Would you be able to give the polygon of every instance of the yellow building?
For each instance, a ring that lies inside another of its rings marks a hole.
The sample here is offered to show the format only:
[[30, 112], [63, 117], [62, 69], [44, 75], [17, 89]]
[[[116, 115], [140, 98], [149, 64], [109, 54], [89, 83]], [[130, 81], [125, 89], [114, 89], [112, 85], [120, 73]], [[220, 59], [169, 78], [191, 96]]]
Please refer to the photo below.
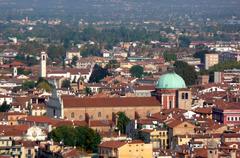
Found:
[[153, 153], [153, 151], [152, 144], [143, 144], [145, 143], [139, 140], [135, 140], [133, 141], [128, 141], [130, 142], [124, 141], [111, 141], [103, 142], [103, 143], [99, 145], [99, 152], [100, 158], [140, 158], [151, 158]]
[[145, 143], [151, 143], [153, 145], [153, 149], [157, 149], [159, 148], [166, 149], [168, 145], [168, 138], [167, 129], [157, 129], [159, 130], [155, 129], [153, 130], [143, 129], [141, 132], [141, 136], [143, 139]]
[[211, 67], [219, 63], [219, 55], [217, 54], [205, 54], [205, 69], [207, 70]]

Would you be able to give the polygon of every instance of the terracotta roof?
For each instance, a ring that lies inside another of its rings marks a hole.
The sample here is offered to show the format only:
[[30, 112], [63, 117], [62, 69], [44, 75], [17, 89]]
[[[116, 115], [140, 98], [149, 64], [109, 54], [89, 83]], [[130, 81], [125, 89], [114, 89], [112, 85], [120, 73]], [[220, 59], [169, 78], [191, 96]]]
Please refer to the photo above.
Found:
[[212, 107], [205, 107], [201, 108], [196, 108], [194, 111], [194, 112], [202, 114], [211, 114], [212, 112]]
[[106, 98], [86, 98], [68, 97], [62, 97], [63, 101], [63, 104], [65, 108], [84, 107], [125, 107], [130, 107], [149, 106], [160, 106], [160, 104], [158, 100], [154, 97], [124, 97]]
[[105, 148], [118, 148], [122, 146], [127, 144], [127, 142], [121, 141], [107, 141], [102, 143], [98, 146], [100, 147]]
[[112, 125], [113, 123], [113, 121], [109, 120], [91, 120], [90, 123], [90, 127], [106, 127], [104, 126], [108, 127]]
[[153, 90], [151, 91], [155, 90], [155, 86], [153, 85], [142, 85], [140, 86], [135, 86], [134, 89], [137, 90]]
[[47, 123], [51, 124], [55, 123], [55, 120], [49, 117], [45, 116], [29, 116], [19, 119], [19, 121], [31, 122], [42, 123]]
[[54, 124], [55, 127], [64, 126], [62, 125], [76, 126], [86, 126], [87, 125], [86, 121], [80, 121], [72, 120], [74, 121], [66, 120], [56, 120]]

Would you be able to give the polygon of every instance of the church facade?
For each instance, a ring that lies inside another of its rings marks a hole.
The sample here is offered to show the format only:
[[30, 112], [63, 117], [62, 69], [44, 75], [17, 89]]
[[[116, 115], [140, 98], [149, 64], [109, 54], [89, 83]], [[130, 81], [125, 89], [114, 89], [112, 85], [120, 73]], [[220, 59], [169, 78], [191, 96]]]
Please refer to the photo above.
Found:
[[47, 107], [47, 115], [51, 117], [64, 118], [72, 120], [85, 120], [89, 119], [96, 120], [114, 120], [118, 112], [125, 112], [127, 116], [131, 119], [135, 119], [141, 117], [145, 117], [152, 114], [152, 113], [156, 113], [163, 109], [179, 108], [187, 110], [191, 108], [192, 100], [191, 91], [186, 86], [185, 82], [180, 76], [173, 72], [161, 75], [156, 85], [156, 89], [151, 97], [114, 97], [98, 98], [88, 97], [64, 96], [52, 95], [49, 99]]

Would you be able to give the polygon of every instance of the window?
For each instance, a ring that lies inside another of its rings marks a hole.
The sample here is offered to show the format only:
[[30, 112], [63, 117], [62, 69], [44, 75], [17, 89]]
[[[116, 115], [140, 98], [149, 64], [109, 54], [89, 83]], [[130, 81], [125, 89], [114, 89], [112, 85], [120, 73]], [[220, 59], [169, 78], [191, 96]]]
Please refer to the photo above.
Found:
[[71, 114], [71, 118], [72, 118], [76, 117], [73, 115], [75, 115], [73, 111]]
[[227, 120], [230, 121], [230, 117], [227, 117]]
[[169, 107], [171, 110], [172, 106], [172, 101], [170, 99], [169, 103]]
[[81, 114], [79, 117], [80, 121], [83, 117]]
[[182, 99], [185, 99], [185, 96], [183, 92], [182, 95]]
[[185, 93], [185, 99], [188, 99], [188, 93]]
[[101, 112], [98, 112], [98, 117], [101, 117]]
[[235, 121], [237, 121], [237, 117], [235, 117]]
[[185, 124], [184, 127], [187, 127], [187, 124]]
[[45, 60], [45, 56], [43, 54], [42, 58], [43, 62]]
[[106, 115], [106, 119], [110, 118], [108, 117], [110, 116]]

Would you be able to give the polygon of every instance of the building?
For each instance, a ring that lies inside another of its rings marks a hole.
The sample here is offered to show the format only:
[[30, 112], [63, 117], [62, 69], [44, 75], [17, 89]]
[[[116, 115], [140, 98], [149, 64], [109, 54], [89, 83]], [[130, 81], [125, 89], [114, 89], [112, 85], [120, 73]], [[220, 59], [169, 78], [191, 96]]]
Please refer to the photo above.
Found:
[[160, 109], [160, 104], [156, 97], [115, 97], [109, 98], [111, 97], [105, 98], [107, 97], [99, 98], [93, 98], [85, 97], [85, 98], [70, 96], [64, 96], [58, 97], [51, 96], [49, 100], [47, 108], [47, 115], [51, 117], [66, 118], [72, 120], [86, 120], [88, 117], [92, 120], [106, 120], [114, 118], [116, 113], [121, 112], [125, 112], [128, 117], [134, 119], [137, 112], [142, 118], [152, 113], [158, 112]]
[[228, 69], [230, 70], [225, 70], [222, 72], [214, 72], [214, 83], [239, 83], [240, 81], [240, 69]]
[[213, 108], [213, 119], [216, 120], [221, 123], [224, 123], [225, 125], [232, 126], [240, 125], [240, 110], [239, 103], [231, 102], [232, 103], [227, 102], [219, 101], [215, 103], [216, 105], [217, 106]]
[[211, 67], [219, 63], [219, 54], [205, 54], [205, 69], [207, 70]]
[[221, 62], [230, 61], [240, 61], [240, 52], [235, 52], [229, 51], [231, 52], [222, 52], [219, 57], [219, 58]]
[[191, 90], [187, 88], [185, 82], [182, 77], [175, 73], [175, 72], [171, 72], [163, 75], [158, 79], [156, 86], [155, 94], [159, 101], [163, 109], [179, 108], [182, 109], [190, 109], [191, 107], [192, 101], [192, 97]]
[[66, 59], [66, 64], [70, 64], [71, 63], [73, 58], [76, 57], [79, 59], [81, 58], [80, 51], [77, 49], [72, 49], [66, 52], [66, 57], [65, 61]]
[[181, 135], [194, 134], [195, 130], [194, 132], [195, 125], [194, 125], [191, 123], [187, 121], [181, 120], [183, 119], [179, 120], [173, 119], [169, 121], [166, 124], [166, 125], [168, 129], [169, 146], [170, 147], [175, 147], [177, 145], [175, 141], [173, 140], [175, 140], [177, 135]]
[[120, 112], [125, 112], [129, 118], [134, 119], [137, 113], [140, 117], [145, 117], [152, 113], [158, 112], [162, 109], [169, 109], [174, 108], [189, 109], [191, 108], [192, 100], [191, 90], [187, 88], [185, 82], [180, 76], [173, 72], [161, 75], [156, 85], [155, 90], [152, 94], [152, 96], [144, 97], [104, 97], [100, 98], [94, 97], [87, 97], [65, 96], [60, 96], [54, 91], [47, 104], [47, 115], [51, 117], [66, 118], [74, 120], [78, 119], [82, 120], [86, 120], [87, 116], [94, 120], [99, 120], [112, 119], [116, 113]]
[[152, 144], [143, 144], [145, 143], [139, 140], [135, 140], [133, 141], [111, 141], [103, 142], [103, 143], [99, 145], [99, 149], [98, 151], [100, 156], [98, 157], [103, 158], [115, 157], [118, 158], [137, 158], [141, 157], [146, 158], [151, 158], [152, 156], [153, 149], [152, 148]]
[[47, 74], [46, 66], [47, 62], [47, 54], [45, 52], [41, 52], [41, 60], [40, 73], [40, 77], [45, 78]]
[[209, 83], [209, 75], [201, 75], [199, 76], [198, 77], [197, 84], [201, 85], [205, 85]]
[[167, 129], [156, 129], [152, 130], [144, 129], [140, 131], [141, 133], [141, 137], [145, 143], [151, 143], [153, 145], [153, 149], [157, 149], [161, 148], [162, 149], [166, 149], [168, 145], [168, 136], [167, 131], [168, 133]]
[[186, 62], [188, 64], [192, 66], [197, 66], [201, 64], [201, 60], [199, 58], [195, 58], [185, 57], [181, 59], [177, 59], [180, 61]]

